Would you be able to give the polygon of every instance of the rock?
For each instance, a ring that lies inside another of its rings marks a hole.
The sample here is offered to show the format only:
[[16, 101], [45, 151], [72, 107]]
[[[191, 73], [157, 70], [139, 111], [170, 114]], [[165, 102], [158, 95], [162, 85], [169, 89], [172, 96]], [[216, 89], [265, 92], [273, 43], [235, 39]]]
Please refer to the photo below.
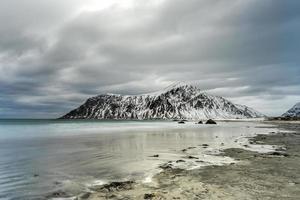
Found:
[[276, 156], [278, 156], [289, 157], [290, 155], [286, 153], [278, 152], [275, 151], [275, 152], [268, 153], [267, 155]]
[[202, 123], [204, 122], [200, 121], [195, 124], [204, 124]]
[[200, 159], [198, 158], [193, 156], [189, 156], [186, 158], [191, 159]]
[[39, 177], [39, 174], [34, 174], [33, 177]]
[[154, 193], [149, 193], [151, 194], [147, 193], [145, 194], [144, 195], [144, 199], [152, 199], [156, 196], [155, 195]]
[[278, 151], [285, 151], [287, 149], [284, 147], [279, 147], [274, 150]]
[[210, 119], [209, 118], [206, 122], [206, 124], [217, 124], [214, 120]]
[[185, 162], [184, 160], [177, 160], [176, 163], [180, 163]]
[[185, 121], [182, 120], [177, 123], [179, 124], [185, 124]]
[[195, 149], [197, 147], [189, 147], [186, 149]]
[[203, 147], [208, 147], [210, 145], [206, 144], [202, 144]]
[[65, 192], [63, 191], [56, 191], [46, 196], [47, 199], [60, 198], [65, 197], [66, 198], [70, 196]]
[[159, 157], [159, 155], [157, 154], [153, 155], [149, 157]]
[[158, 167], [165, 170], [168, 169], [172, 169], [172, 164], [168, 163], [162, 165], [161, 165]]
[[187, 151], [187, 149], [183, 149], [180, 151], [185, 152]]
[[132, 189], [134, 182], [132, 181], [125, 181], [123, 182], [112, 182], [108, 184], [106, 184], [102, 186], [99, 186], [101, 187], [95, 190], [99, 191], [110, 192], [115, 191], [128, 190]]

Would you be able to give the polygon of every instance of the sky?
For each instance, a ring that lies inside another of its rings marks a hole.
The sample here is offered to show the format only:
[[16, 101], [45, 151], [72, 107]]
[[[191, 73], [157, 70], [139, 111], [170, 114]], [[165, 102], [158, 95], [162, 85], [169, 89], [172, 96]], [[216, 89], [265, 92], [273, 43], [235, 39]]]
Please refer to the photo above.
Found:
[[208, 93], [222, 96], [236, 103], [247, 105], [269, 116], [280, 115], [300, 100], [300, 1], [296, 0], [281, 1], [275, 0], [163, 0], [55, 0], [48, 1], [33, 0], [0, 0], [0, 118], [56, 118], [81, 104], [89, 97], [104, 93], [133, 94], [147, 93], [162, 89], [175, 82], [184, 82], [194, 84]]

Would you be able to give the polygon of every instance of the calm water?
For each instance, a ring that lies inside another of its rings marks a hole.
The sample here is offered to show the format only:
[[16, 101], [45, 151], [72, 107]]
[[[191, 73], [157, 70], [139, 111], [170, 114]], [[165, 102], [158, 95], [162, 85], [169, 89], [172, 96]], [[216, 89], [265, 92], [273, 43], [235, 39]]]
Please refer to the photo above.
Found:
[[[87, 189], [89, 185], [117, 180], [135, 179], [141, 181], [149, 181], [152, 174], [157, 172], [159, 165], [168, 161], [182, 158], [183, 154], [181, 149], [206, 143], [210, 145], [208, 149], [197, 148], [190, 152], [210, 164], [221, 164], [226, 161], [231, 162], [232, 160], [227, 160], [211, 154], [217, 148], [239, 147], [246, 142], [245, 136], [252, 136], [256, 133], [268, 133], [273, 128], [256, 128], [259, 124], [255, 122], [221, 122], [217, 125], [198, 125], [191, 122], [184, 124], [179, 124], [175, 122], [157, 121], [67, 121], [45, 120], [0, 120], [0, 199], [45, 199], [54, 192], [62, 190], [75, 195]], [[198, 167], [193, 163], [186, 163], [187, 167]], [[155, 154], [160, 154], [159, 158], [149, 157]], [[268, 146], [260, 148], [268, 150]]]

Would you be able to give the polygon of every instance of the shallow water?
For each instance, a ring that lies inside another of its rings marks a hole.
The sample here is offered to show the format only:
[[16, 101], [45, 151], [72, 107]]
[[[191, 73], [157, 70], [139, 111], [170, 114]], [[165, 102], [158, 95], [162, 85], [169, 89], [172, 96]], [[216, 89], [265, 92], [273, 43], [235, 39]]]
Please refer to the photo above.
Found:
[[[258, 133], [266, 133], [276, 130], [271, 127], [257, 128], [259, 122], [220, 122], [216, 125], [200, 125], [190, 122], [183, 124], [167, 121], [94, 121], [84, 120], [80, 121], [48, 120], [0, 120], [0, 199], [43, 199], [56, 191], [64, 191], [71, 195], [75, 195], [87, 189], [89, 185], [100, 184], [111, 181], [132, 179], [140, 181], [151, 181], [151, 175], [159, 171], [158, 166], [171, 160], [184, 159], [186, 155], [194, 155], [205, 162], [199, 163], [191, 161], [177, 165], [183, 168], [194, 168], [202, 165], [219, 164], [233, 162], [232, 158], [225, 158], [214, 155], [219, 149], [233, 147], [240, 147], [248, 142], [245, 137], [253, 136]], [[250, 148], [268, 152], [272, 147], [264, 146], [250, 146]], [[197, 147], [186, 152], [180, 151], [189, 147]], [[209, 148], [202, 148], [201, 144], [208, 144]], [[155, 154], [159, 154], [158, 158], [150, 157]]]

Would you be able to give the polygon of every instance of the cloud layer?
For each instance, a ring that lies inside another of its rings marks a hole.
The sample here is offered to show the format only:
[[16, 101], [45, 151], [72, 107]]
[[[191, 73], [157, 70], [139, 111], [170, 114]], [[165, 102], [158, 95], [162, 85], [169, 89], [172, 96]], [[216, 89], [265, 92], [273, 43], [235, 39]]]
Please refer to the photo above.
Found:
[[15, 0], [2, 0], [0, 6], [0, 117], [57, 117], [83, 102], [87, 97], [107, 92], [126, 94], [136, 94], [154, 91], [165, 87], [173, 82], [184, 81], [197, 84], [201, 88], [213, 94], [221, 95], [236, 102], [248, 105], [270, 115], [278, 115], [300, 100], [300, 42], [298, 38], [300, 34], [300, 1], [279, 1], [267, 0], [263, 1], [243, 0], [224, 1], [218, 0], [203, 1], [195, 0], [156, 0], [152, 1], [130, 0], [115, 1], [83, 0], [47, 1], [29, 0], [22, 2]]

